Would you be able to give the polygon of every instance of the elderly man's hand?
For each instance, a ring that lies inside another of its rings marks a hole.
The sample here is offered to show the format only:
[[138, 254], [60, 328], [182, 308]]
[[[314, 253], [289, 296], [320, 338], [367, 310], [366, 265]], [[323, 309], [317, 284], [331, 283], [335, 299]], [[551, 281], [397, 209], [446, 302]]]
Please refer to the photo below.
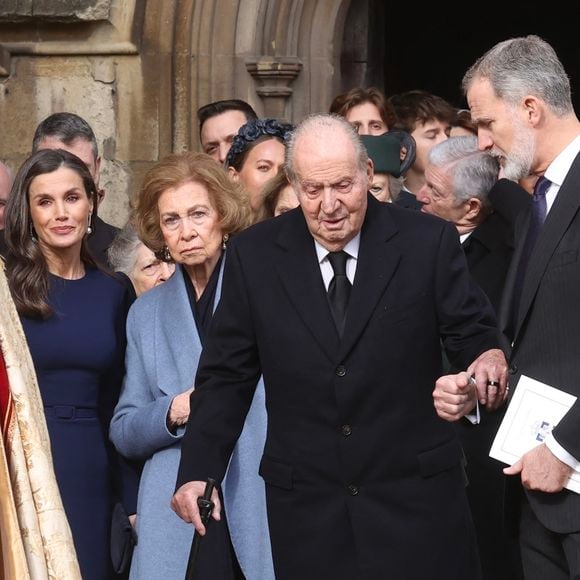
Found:
[[558, 459], [549, 449], [545, 444], [541, 444], [525, 454], [515, 463], [511, 467], [504, 468], [503, 472], [507, 475], [514, 475], [521, 474], [522, 485], [528, 489], [550, 493], [560, 492], [566, 484], [572, 472], [572, 468]]
[[477, 400], [477, 392], [473, 381], [468, 373], [463, 372], [455, 375], [448, 375], [441, 377], [436, 381], [436, 385], [433, 392], [434, 404], [437, 414], [443, 419], [450, 421], [457, 421], [468, 413], [475, 407]]
[[491, 411], [495, 410], [501, 406], [507, 398], [508, 392], [508, 365], [503, 352], [499, 349], [491, 349], [481, 354], [467, 369], [467, 373], [474, 378], [477, 388], [477, 394], [479, 402]]
[[[205, 535], [206, 531], [201, 519], [197, 502], [198, 498], [203, 497], [206, 486], [206, 482], [198, 481], [192, 481], [181, 486], [176, 492], [171, 501], [171, 507], [181, 519], [188, 523], [193, 523], [197, 532], [201, 535]], [[221, 506], [217, 490], [214, 488], [211, 499], [214, 504], [214, 508], [212, 512], [212, 518], [218, 522], [220, 519]]]

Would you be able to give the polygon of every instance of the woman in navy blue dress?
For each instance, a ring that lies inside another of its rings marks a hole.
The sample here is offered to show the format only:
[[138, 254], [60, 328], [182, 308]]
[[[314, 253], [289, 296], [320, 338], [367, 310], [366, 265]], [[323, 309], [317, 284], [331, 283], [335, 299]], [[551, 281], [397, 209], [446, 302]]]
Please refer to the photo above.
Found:
[[98, 269], [86, 248], [86, 239], [95, 216], [97, 191], [88, 169], [76, 156], [61, 150], [42, 150], [33, 155], [20, 167], [7, 207], [6, 237], [9, 251], [7, 265], [10, 289], [21, 318], [37, 374], [50, 436], [55, 472], [72, 533], [82, 574], [84, 580], [102, 580], [114, 577], [110, 555], [111, 510], [114, 499], [124, 497], [117, 458], [107, 438], [109, 422], [117, 400], [124, 370], [125, 324], [129, 301], [127, 289], [120, 281]]

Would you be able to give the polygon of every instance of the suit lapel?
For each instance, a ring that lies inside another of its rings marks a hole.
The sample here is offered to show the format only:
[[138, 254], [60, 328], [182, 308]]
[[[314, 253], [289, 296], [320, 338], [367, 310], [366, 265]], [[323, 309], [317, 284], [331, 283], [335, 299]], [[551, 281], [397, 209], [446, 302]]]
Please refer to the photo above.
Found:
[[157, 363], [156, 368], [159, 389], [166, 394], [177, 394], [193, 385], [197, 364], [202, 347], [191, 309], [183, 276], [182, 268], [178, 266], [174, 274], [161, 288], [159, 306], [155, 314], [156, 318], [156, 335], [160, 337], [155, 346], [157, 353], [156, 359]]
[[400, 253], [394, 244], [387, 244], [388, 240], [397, 233], [397, 229], [386, 207], [369, 195], [367, 214], [361, 233], [361, 238], [355, 278], [349, 303], [343, 338], [340, 345], [341, 360], [345, 358], [353, 347], [364, 330], [378, 302], [382, 296], [396, 269], [401, 257]]
[[303, 322], [330, 360], [335, 360], [338, 347], [339, 338], [332, 318], [312, 236], [308, 230], [301, 210], [296, 210], [279, 233], [277, 243], [281, 251], [280, 259], [276, 262], [276, 269], [286, 291], [289, 300], [298, 313]]
[[519, 312], [514, 337], [516, 338], [531, 305], [545, 271], [554, 252], [580, 207], [580, 197], [577, 184], [580, 183], [580, 155], [577, 156], [560, 189], [549, 213], [532, 252], [523, 286]]

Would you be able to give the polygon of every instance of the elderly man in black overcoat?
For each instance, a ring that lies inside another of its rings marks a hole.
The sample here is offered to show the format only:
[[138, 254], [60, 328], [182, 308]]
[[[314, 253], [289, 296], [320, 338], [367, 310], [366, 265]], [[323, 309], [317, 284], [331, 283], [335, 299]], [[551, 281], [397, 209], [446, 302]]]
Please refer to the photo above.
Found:
[[[442, 417], [455, 418], [474, 406], [476, 398], [492, 407], [503, 402], [508, 367], [497, 343], [494, 316], [486, 298], [471, 282], [455, 228], [440, 219], [379, 202], [366, 193], [373, 171], [364, 148], [348, 123], [332, 116], [320, 115], [307, 118], [296, 130], [287, 149], [287, 173], [297, 191], [301, 207], [249, 229], [231, 242], [227, 252], [222, 296], [198, 369], [173, 508], [204, 534], [196, 503], [208, 476], [221, 481], [259, 379], [263, 373], [267, 399], [268, 431], [260, 472], [266, 483], [267, 505], [276, 577], [281, 580], [377, 578], [471, 580], [481, 577], [474, 534], [465, 494], [461, 450], [452, 425], [437, 416], [432, 395]], [[441, 340], [455, 365], [468, 371], [436, 382], [441, 372]]]

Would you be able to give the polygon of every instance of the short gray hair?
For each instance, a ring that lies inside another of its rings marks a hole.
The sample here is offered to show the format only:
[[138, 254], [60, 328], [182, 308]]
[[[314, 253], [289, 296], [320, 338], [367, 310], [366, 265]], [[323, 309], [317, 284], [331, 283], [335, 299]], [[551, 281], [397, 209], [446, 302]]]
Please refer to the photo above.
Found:
[[68, 146], [78, 139], [86, 141], [90, 143], [92, 148], [95, 161], [98, 159], [98, 144], [94, 133], [87, 121], [78, 115], [68, 112], [59, 112], [51, 115], [42, 121], [37, 127], [33, 138], [32, 147], [32, 151], [36, 152], [44, 140], [51, 137], [57, 139]]
[[290, 182], [295, 183], [298, 181], [297, 175], [294, 168], [294, 159], [296, 151], [296, 144], [304, 137], [308, 135], [331, 130], [342, 131], [349, 139], [352, 143], [354, 148], [358, 167], [360, 171], [365, 172], [367, 167], [368, 157], [367, 151], [360, 139], [354, 127], [342, 117], [334, 114], [315, 114], [307, 117], [291, 132], [287, 142], [285, 157], [285, 170]]
[[554, 114], [560, 117], [573, 113], [571, 94], [570, 81], [552, 46], [538, 36], [530, 36], [514, 38], [498, 43], [475, 62], [462, 79], [462, 88], [465, 95], [475, 80], [482, 78], [487, 79], [498, 98], [505, 100], [509, 105], [514, 106], [526, 95], [533, 95], [543, 100], [550, 108]]
[[476, 136], [451, 137], [432, 148], [429, 154], [429, 163], [444, 170], [450, 174], [453, 191], [451, 192], [457, 202], [463, 202], [475, 197], [481, 201], [484, 208], [489, 209], [490, 205], [487, 195], [497, 180], [500, 167], [499, 160], [490, 151], [479, 151]]
[[126, 275], [130, 276], [134, 268], [136, 262], [137, 250], [142, 243], [138, 236], [134, 227], [129, 221], [118, 233], [108, 250], [108, 258], [111, 268], [117, 272], [121, 272]]

